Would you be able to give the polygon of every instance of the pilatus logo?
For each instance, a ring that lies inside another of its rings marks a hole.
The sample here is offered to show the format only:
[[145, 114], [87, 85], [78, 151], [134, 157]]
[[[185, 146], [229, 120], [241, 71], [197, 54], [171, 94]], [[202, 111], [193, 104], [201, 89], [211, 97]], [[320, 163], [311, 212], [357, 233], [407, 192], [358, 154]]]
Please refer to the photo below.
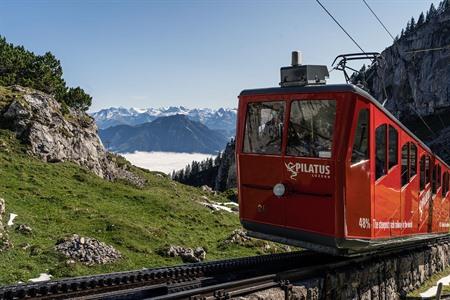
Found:
[[331, 174], [330, 167], [329, 165], [312, 164], [304, 163], [300, 163], [288, 162], [290, 163], [285, 163], [285, 165], [287, 169], [291, 174], [290, 178], [294, 180], [296, 180], [297, 174], [302, 173], [311, 174], [312, 177], [329, 179]]

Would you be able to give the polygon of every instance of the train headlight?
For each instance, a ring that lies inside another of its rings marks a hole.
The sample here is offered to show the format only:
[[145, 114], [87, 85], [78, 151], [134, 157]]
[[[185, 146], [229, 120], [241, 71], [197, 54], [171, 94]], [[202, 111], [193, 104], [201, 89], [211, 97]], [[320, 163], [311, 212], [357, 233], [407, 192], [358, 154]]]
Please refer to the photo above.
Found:
[[281, 183], [276, 184], [273, 188], [273, 192], [275, 196], [280, 197], [284, 195], [286, 190], [285, 186]]

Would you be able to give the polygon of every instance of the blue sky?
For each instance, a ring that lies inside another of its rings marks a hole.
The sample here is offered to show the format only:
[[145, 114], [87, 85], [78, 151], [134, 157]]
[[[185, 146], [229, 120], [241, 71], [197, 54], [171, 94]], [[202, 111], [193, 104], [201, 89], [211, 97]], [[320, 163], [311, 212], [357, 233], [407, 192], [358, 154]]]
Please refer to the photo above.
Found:
[[[357, 52], [357, 48], [345, 35], [314, 0], [278, 1], [94, 1], [10, 1], [0, 0], [0, 34], [6, 37], [9, 42], [22, 45], [36, 53], [52, 52], [62, 61], [64, 77], [70, 86], [81, 86], [94, 97], [92, 111], [111, 106], [138, 107], [157, 107], [173, 105], [183, 105], [189, 107], [236, 107], [237, 96], [242, 89], [275, 86], [279, 83], [279, 67], [290, 64], [290, 51], [302, 50], [305, 63], [330, 65], [334, 57], [340, 53]], [[379, 24], [361, 0], [321, 0], [325, 5], [366, 51], [381, 51], [393, 42]], [[437, 5], [440, 1], [418, 0], [366, 0], [394, 35], [398, 34], [412, 15], [417, 19], [421, 11], [426, 11], [432, 2]], [[331, 82], [337, 82], [343, 79], [333, 73]]]

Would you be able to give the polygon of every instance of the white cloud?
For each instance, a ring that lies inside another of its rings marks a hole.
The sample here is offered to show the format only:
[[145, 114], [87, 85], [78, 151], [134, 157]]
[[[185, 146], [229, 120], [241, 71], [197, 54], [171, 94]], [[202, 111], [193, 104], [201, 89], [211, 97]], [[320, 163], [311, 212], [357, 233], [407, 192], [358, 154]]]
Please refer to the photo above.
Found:
[[185, 153], [163, 152], [144, 152], [136, 151], [138, 152], [130, 153], [120, 154], [136, 166], [148, 169], [152, 171], [159, 171], [163, 172], [167, 174], [172, 172], [174, 170], [178, 170], [184, 168], [188, 164], [195, 160], [196, 161], [201, 161], [205, 159], [213, 156], [209, 154], [197, 153]]

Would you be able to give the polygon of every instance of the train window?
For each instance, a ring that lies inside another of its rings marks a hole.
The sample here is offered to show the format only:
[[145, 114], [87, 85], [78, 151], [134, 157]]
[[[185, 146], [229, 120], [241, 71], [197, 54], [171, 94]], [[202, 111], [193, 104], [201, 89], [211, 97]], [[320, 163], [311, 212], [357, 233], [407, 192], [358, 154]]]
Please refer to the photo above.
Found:
[[443, 181], [442, 196], [445, 197], [449, 190], [449, 174], [448, 172], [444, 172], [443, 177]]
[[409, 156], [409, 143], [405, 143], [402, 148], [401, 165], [401, 180], [402, 186], [406, 185], [409, 181], [409, 167], [408, 169], [409, 162], [408, 164]]
[[384, 124], [378, 127], [375, 132], [376, 144], [376, 180], [387, 173], [386, 167], [387, 157], [386, 140], [386, 136], [387, 126], [388, 125]]
[[310, 157], [331, 158], [332, 154], [332, 142], [336, 111], [336, 100], [303, 100], [301, 101], [293, 101], [291, 107], [290, 119], [288, 131], [288, 137], [286, 154], [290, 155]]
[[410, 170], [409, 179], [417, 174], [417, 146], [413, 143], [411, 141], [410, 146], [410, 156], [409, 154], [410, 160]]
[[249, 103], [247, 110], [246, 122], [244, 138], [244, 152], [247, 153], [270, 154], [281, 154], [282, 137], [285, 106], [285, 102], [279, 101], [277, 102], [271, 102]]
[[429, 181], [429, 158], [427, 155], [423, 155], [421, 158], [420, 165], [420, 190], [424, 190], [426, 185]]
[[437, 179], [438, 175], [438, 165], [436, 164], [433, 169], [432, 172], [432, 182], [431, 180], [432, 186], [432, 193], [435, 195], [438, 187]]
[[393, 127], [389, 125], [389, 169], [398, 164], [398, 134], [397, 130]]
[[352, 156], [351, 160], [352, 164], [354, 164], [369, 158], [368, 147], [368, 139], [369, 109], [362, 109], [359, 113], [357, 125], [353, 145]]
[[441, 175], [442, 177], [441, 171], [441, 167], [439, 164], [437, 167], [437, 186], [438, 188], [441, 187]]
[[430, 157], [427, 155], [425, 158], [425, 180], [426, 178], [425, 182], [427, 183], [430, 183], [431, 172], [430, 165]]

